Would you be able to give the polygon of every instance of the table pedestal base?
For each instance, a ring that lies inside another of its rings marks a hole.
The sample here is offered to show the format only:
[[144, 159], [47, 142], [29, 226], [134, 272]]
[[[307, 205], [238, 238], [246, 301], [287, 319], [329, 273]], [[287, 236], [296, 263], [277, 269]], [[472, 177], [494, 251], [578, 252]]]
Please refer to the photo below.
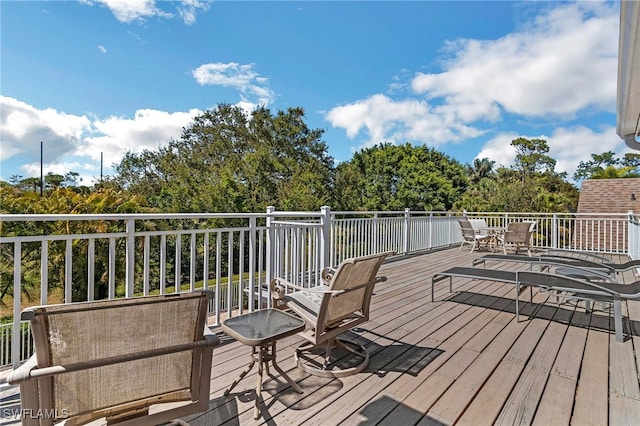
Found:
[[274, 369], [279, 373], [296, 392], [303, 393], [302, 389], [278, 366], [276, 359], [276, 342], [272, 342], [267, 344], [259, 346], [252, 346], [251, 357], [250, 363], [234, 382], [230, 386], [224, 393], [224, 396], [228, 396], [231, 391], [252, 369], [255, 364], [258, 363], [258, 374], [256, 388], [256, 395], [254, 411], [254, 419], [260, 418], [260, 401], [263, 401], [262, 393], [263, 372], [270, 376], [269, 367], [269, 361], [273, 365]]

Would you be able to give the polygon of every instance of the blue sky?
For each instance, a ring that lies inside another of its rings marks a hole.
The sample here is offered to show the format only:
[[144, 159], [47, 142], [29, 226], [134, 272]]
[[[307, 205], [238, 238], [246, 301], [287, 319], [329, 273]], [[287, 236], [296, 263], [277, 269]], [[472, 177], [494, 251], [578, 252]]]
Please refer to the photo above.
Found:
[[221, 103], [239, 104], [248, 111], [263, 103], [274, 112], [292, 107], [304, 107], [309, 127], [325, 129], [324, 138], [336, 162], [349, 160], [355, 151], [381, 142], [427, 144], [466, 164], [484, 156], [508, 167], [515, 157], [509, 142], [518, 137], [546, 139], [559, 170], [573, 174], [578, 162], [590, 159], [591, 154], [611, 150], [620, 156], [630, 151], [615, 133], [615, 119], [619, 2], [410, 1], [406, 2], [327, 1], [224, 1], [85, 0], [79, 1], [0, 1], [1, 36], [0, 91], [0, 179], [7, 180], [13, 175], [40, 176], [40, 141], [44, 143], [44, 173], [78, 172], [87, 185], [100, 176], [100, 157], [102, 152], [105, 175], [127, 150], [155, 149], [178, 137], [194, 116]]

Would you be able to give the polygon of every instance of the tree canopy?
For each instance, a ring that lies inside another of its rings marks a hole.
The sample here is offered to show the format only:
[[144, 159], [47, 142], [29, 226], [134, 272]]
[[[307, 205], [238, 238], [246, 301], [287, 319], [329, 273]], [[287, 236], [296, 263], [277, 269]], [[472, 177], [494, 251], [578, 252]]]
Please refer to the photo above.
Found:
[[574, 180], [591, 179], [616, 178], [635, 178], [640, 177], [640, 154], [627, 153], [621, 158], [617, 158], [612, 150], [598, 154], [591, 154], [591, 160], [585, 162], [581, 161], [576, 169], [574, 176]]
[[448, 210], [468, 186], [468, 179], [464, 168], [460, 163], [433, 149], [425, 146], [413, 146], [409, 143], [397, 146], [387, 143], [367, 148], [354, 154], [352, 160], [338, 165], [336, 173], [334, 208], [341, 210], [401, 210], [405, 208], [416, 210]]
[[309, 129], [304, 121], [304, 109], [293, 108], [273, 114], [267, 108], [258, 108], [248, 117], [240, 107], [222, 104], [215, 109], [207, 111], [196, 117], [191, 125], [183, 131], [181, 138], [154, 152], [147, 150], [137, 154], [129, 152], [115, 168], [116, 172], [113, 182], [134, 193], [147, 194], [151, 205], [167, 211], [184, 212], [232, 212], [261, 211], [271, 204], [279, 209], [300, 210], [316, 210], [328, 202], [333, 178], [333, 159], [327, 153], [327, 144], [322, 140], [323, 130]]
[[[516, 148], [515, 164], [513, 168], [499, 167], [496, 172], [487, 173], [473, 184], [454, 205], [455, 209], [465, 209], [470, 211], [543, 212], [568, 212], [575, 211], [579, 194], [578, 189], [573, 185], [566, 181], [566, 174], [555, 172], [555, 161], [547, 155], [549, 148], [547, 142], [539, 139], [531, 140], [523, 138], [517, 138], [510, 143]], [[474, 165], [479, 167], [484, 162], [480, 162]], [[487, 166], [485, 160], [483, 170]]]

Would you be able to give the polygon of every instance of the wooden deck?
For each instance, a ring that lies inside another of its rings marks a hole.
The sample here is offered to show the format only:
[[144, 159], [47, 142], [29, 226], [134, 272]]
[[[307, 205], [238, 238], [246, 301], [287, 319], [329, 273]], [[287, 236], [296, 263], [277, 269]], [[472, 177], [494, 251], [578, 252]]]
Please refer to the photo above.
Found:
[[[262, 416], [257, 422], [251, 415], [255, 396], [256, 368], [237, 386], [229, 397], [223, 397], [223, 391], [249, 362], [249, 348], [220, 333], [223, 342], [214, 352], [209, 412], [188, 419], [191, 425], [414, 425], [487, 425], [491, 424], [580, 425], [640, 425], [640, 302], [624, 303], [623, 312], [629, 315], [633, 337], [622, 343], [616, 343], [613, 331], [613, 319], [608, 310], [597, 303], [593, 313], [586, 313], [581, 304], [567, 302], [559, 305], [545, 293], [534, 293], [533, 303], [529, 303], [529, 290], [520, 296], [524, 303], [520, 323], [514, 317], [514, 285], [479, 280], [454, 279], [454, 293], [448, 293], [448, 280], [436, 285], [436, 302], [430, 300], [431, 276], [452, 266], [470, 266], [473, 258], [485, 254], [451, 249], [389, 261], [381, 268], [388, 281], [377, 286], [373, 297], [371, 320], [353, 335], [366, 343], [371, 355], [370, 365], [364, 372], [343, 379], [331, 379], [309, 376], [294, 366], [292, 355], [295, 347], [303, 341], [297, 335], [278, 342], [278, 363], [303, 388], [304, 394], [295, 393], [277, 374], [264, 382]], [[521, 264], [495, 264], [495, 268], [516, 269]], [[632, 272], [624, 276], [625, 283], [636, 280]]]
[[[436, 284], [436, 302], [430, 300], [432, 275], [454, 266], [471, 266], [472, 260], [485, 252], [470, 254], [466, 250], [450, 249], [417, 256], [393, 259], [384, 264], [381, 272], [389, 279], [377, 286], [372, 301], [372, 319], [351, 335], [367, 344], [371, 357], [369, 367], [359, 374], [341, 379], [320, 378], [306, 374], [293, 365], [293, 351], [303, 340], [297, 336], [278, 341], [278, 364], [303, 388], [304, 394], [295, 393], [277, 374], [264, 381], [262, 417], [254, 421], [252, 414], [255, 398], [256, 368], [225, 398], [222, 393], [248, 364], [250, 349], [217, 330], [223, 343], [214, 350], [209, 411], [186, 419], [192, 426], [232, 425], [453, 425], [529, 424], [540, 425], [640, 425], [640, 301], [624, 303], [623, 313], [631, 319], [625, 326], [632, 329], [632, 337], [623, 343], [617, 343], [613, 332], [613, 318], [608, 309], [598, 303], [592, 313], [586, 313], [581, 304], [569, 303], [557, 304], [555, 298], [534, 291], [533, 303], [529, 303], [529, 290], [520, 295], [523, 305], [520, 323], [515, 318], [514, 285], [480, 280], [454, 278], [454, 293], [448, 293], [448, 279]], [[20, 408], [15, 389], [0, 397], [0, 406], [3, 410]], [[524, 266], [512, 263], [495, 264], [491, 267], [513, 270]], [[0, 418], [2, 424], [20, 424], [16, 418], [9, 419], [3, 414]], [[621, 279], [628, 283], [639, 279], [630, 271]]]

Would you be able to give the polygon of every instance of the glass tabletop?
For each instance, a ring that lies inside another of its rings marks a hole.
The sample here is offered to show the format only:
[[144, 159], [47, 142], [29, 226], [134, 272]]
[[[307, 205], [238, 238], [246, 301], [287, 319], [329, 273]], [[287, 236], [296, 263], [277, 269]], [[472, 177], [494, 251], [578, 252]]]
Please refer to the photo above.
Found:
[[292, 315], [277, 309], [264, 309], [224, 320], [222, 323], [222, 328], [225, 332], [246, 345], [257, 346], [300, 332], [305, 328], [305, 322], [301, 319]]

